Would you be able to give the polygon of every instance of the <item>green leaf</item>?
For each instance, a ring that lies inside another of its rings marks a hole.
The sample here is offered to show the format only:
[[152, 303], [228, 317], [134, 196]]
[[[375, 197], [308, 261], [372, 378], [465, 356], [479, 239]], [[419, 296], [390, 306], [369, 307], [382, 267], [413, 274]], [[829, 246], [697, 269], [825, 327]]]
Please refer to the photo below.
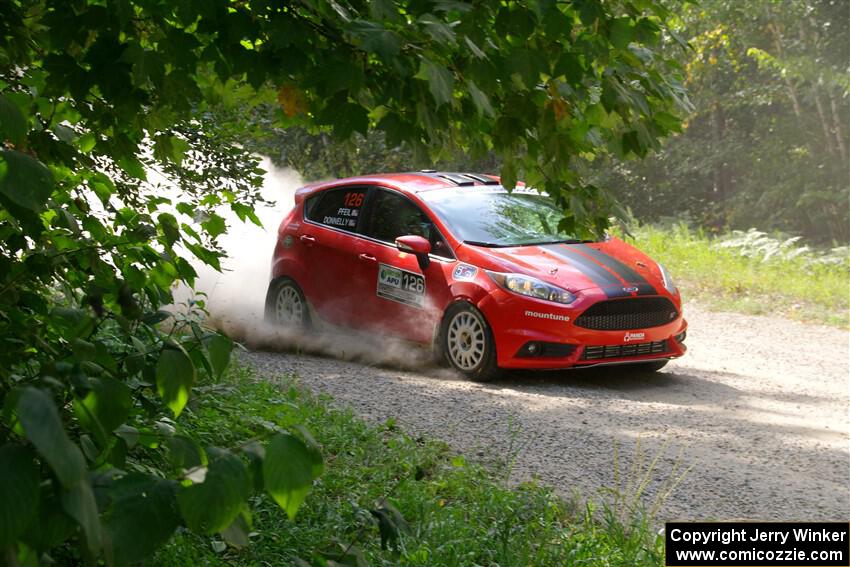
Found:
[[134, 178], [144, 181], [146, 180], [146, 172], [142, 163], [134, 156], [125, 155], [116, 160], [121, 169], [129, 175]]
[[180, 239], [180, 230], [176, 219], [171, 213], [163, 213], [158, 216], [158, 221], [165, 237], [166, 242], [169, 247], [173, 245], [176, 241]]
[[169, 460], [172, 466], [175, 471], [188, 470], [197, 467], [203, 466], [207, 464], [207, 459], [205, 454], [201, 447], [188, 437], [181, 435], [176, 435], [167, 439], [168, 454]]
[[263, 465], [263, 476], [266, 490], [292, 520], [295, 516], [298, 509], [308, 494], [312, 484], [313, 459], [306, 445], [298, 438], [290, 434], [283, 433], [273, 437], [266, 448], [265, 457]]
[[262, 227], [262, 223], [251, 206], [242, 203], [234, 202], [231, 205], [231, 209], [241, 221], [245, 222], [247, 219], [257, 226]]
[[91, 361], [95, 359], [97, 352], [96, 346], [91, 342], [78, 338], [71, 339], [71, 344], [74, 356], [78, 361]]
[[171, 136], [171, 153], [170, 157], [175, 164], [181, 165], [186, 153], [187, 153], [190, 148], [190, 144], [185, 140], [176, 136]]
[[397, 21], [400, 19], [398, 6], [391, 0], [370, 0], [369, 5], [369, 13], [373, 20], [382, 20]]
[[612, 44], [615, 47], [619, 49], [625, 49], [631, 41], [634, 33], [634, 28], [631, 19], [627, 17], [613, 19], [610, 23], [609, 34], [609, 38]]
[[94, 147], [97, 141], [96, 137], [93, 133], [89, 132], [79, 137], [77, 143], [80, 151], [84, 153], [89, 153]]
[[214, 378], [218, 379], [222, 376], [228, 365], [233, 347], [233, 341], [220, 333], [216, 333], [203, 340], [209, 354], [209, 360], [213, 370]]
[[190, 358], [182, 348], [165, 347], [162, 351], [156, 366], [155, 374], [158, 393], [166, 404], [177, 416], [181, 413], [187, 402], [191, 388], [195, 382], [196, 374], [195, 368]]
[[222, 537], [229, 544], [237, 548], [245, 547], [250, 544], [249, 535], [251, 528], [251, 517], [249, 512], [245, 507], [233, 522], [226, 529], [222, 531]]
[[80, 525], [85, 535], [87, 545], [90, 552], [95, 555], [102, 547], [102, 529], [96, 501], [89, 480], [85, 478], [78, 482], [69, 490], [62, 493], [62, 506], [66, 513]]
[[340, 104], [331, 104], [322, 117], [333, 126], [333, 131], [334, 135], [341, 139], [348, 139], [355, 131], [365, 135], [368, 129], [369, 121], [367, 110], [358, 104], [347, 102]]
[[481, 91], [473, 81], [469, 80], [466, 84], [471, 97], [480, 115], [494, 116], [494, 111], [486, 94]]
[[306, 427], [300, 424], [293, 425], [293, 427], [301, 436], [304, 441], [310, 456], [311, 464], [311, 475], [314, 480], [320, 476], [324, 471], [324, 465], [321, 448]]
[[116, 481], [109, 491], [112, 503], [109, 513], [105, 521], [105, 530], [110, 542], [113, 562], [119, 565], [137, 563], [149, 557], [160, 547], [166, 543], [179, 524], [180, 518], [176, 505], [175, 482], [135, 473], [126, 476]]
[[467, 46], [475, 57], [481, 59], [486, 59], [486, 54], [467, 36], [465, 36], [464, 39]]
[[214, 238], [226, 232], [227, 228], [224, 219], [218, 215], [214, 214], [210, 214], [208, 219], [201, 223], [201, 225], [210, 236]]
[[52, 191], [54, 183], [51, 173], [41, 162], [30, 156], [19, 152], [8, 150], [0, 150], [0, 192], [17, 205], [38, 212], [42, 210]]
[[29, 386], [21, 392], [18, 402], [18, 417], [23, 427], [26, 436], [33, 444], [39, 453], [48, 463], [64, 487], [72, 488], [83, 480], [86, 472], [85, 460], [78, 446], [71, 442], [64, 429], [54, 402], [45, 392]]
[[[51, 483], [42, 488], [35, 519], [31, 521], [20, 539], [33, 549], [45, 551], [58, 545], [67, 539], [77, 528], [77, 524], [63, 509], [62, 504]], [[60, 490], [56, 484], [56, 490]]]
[[184, 241], [183, 244], [200, 260], [220, 272], [221, 270], [220, 258], [221, 254], [213, 250], [210, 250], [200, 245], [194, 244]]
[[34, 454], [25, 447], [8, 445], [0, 448], [0, 516], [0, 549], [4, 549], [13, 544], [24, 531], [38, 510], [40, 473], [34, 462]]
[[360, 45], [367, 51], [375, 53], [385, 60], [391, 60], [397, 55], [401, 49], [401, 41], [398, 35], [378, 23], [364, 20], [352, 20], [348, 25], [348, 31], [359, 40]]
[[108, 377], [92, 379], [92, 388], [83, 399], [74, 399], [74, 405], [75, 413], [82, 426], [96, 435], [103, 444], [106, 440], [106, 436], [124, 423], [128, 416], [132, 407], [132, 394], [130, 388], [124, 383], [114, 378]]
[[0, 95], [0, 143], [4, 140], [8, 140], [13, 144], [17, 146], [21, 145], [26, 136], [28, 128], [27, 120], [16, 105], [3, 95]]
[[512, 160], [505, 160], [501, 168], [500, 177], [502, 186], [510, 190], [516, 186], [517, 178], [516, 163]]
[[250, 492], [250, 479], [243, 463], [238, 457], [227, 451], [211, 448], [207, 450], [210, 458], [207, 472], [203, 482], [181, 487], [178, 492], [177, 499], [180, 511], [189, 528], [199, 533], [212, 534], [226, 529], [242, 510], [244, 502]]
[[443, 44], [452, 45], [456, 44], [456, 35], [449, 25], [447, 25], [432, 14], [425, 14], [419, 18], [418, 22], [424, 26], [426, 32], [436, 41]]
[[417, 76], [427, 79], [429, 84], [429, 89], [431, 93], [438, 105], [450, 103], [452, 101], [452, 97], [454, 78], [448, 69], [427, 59], [423, 58], [421, 62], [419, 73]]
[[57, 307], [50, 312], [52, 320], [56, 326], [62, 330], [66, 339], [71, 339], [90, 335], [94, 328], [95, 321], [86, 310], [82, 309], [61, 307]]

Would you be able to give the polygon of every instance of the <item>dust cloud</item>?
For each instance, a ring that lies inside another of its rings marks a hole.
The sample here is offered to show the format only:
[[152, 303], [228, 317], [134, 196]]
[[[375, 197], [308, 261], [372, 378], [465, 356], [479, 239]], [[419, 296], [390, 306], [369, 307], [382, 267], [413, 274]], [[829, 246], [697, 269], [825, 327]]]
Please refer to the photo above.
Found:
[[203, 299], [207, 313], [206, 326], [219, 330], [249, 349], [308, 353], [384, 366], [404, 368], [418, 368], [434, 364], [429, 350], [403, 341], [371, 334], [357, 333], [324, 325], [317, 325], [309, 332], [286, 329], [267, 323], [264, 319], [265, 301], [270, 274], [270, 265], [280, 222], [293, 206], [295, 192], [304, 183], [296, 171], [276, 167], [268, 158], [263, 158], [261, 166], [266, 172], [262, 192], [263, 199], [272, 204], [258, 207], [255, 211], [264, 227], [259, 227], [249, 222], [244, 223], [228, 210], [216, 211], [227, 220], [228, 231], [218, 239], [227, 256], [221, 263], [221, 273], [197, 261], [193, 264], [198, 273], [194, 291], [183, 288], [175, 292], [176, 301], [185, 305], [191, 299]]

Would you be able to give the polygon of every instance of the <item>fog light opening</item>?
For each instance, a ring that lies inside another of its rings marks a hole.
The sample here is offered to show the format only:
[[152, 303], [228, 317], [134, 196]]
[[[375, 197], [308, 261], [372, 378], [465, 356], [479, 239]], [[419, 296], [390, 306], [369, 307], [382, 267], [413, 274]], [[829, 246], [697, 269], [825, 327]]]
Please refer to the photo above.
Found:
[[524, 344], [515, 355], [519, 358], [537, 358], [541, 357], [550, 358], [565, 358], [571, 355], [575, 350], [576, 346], [571, 344], [554, 343], [535, 341], [531, 341]]

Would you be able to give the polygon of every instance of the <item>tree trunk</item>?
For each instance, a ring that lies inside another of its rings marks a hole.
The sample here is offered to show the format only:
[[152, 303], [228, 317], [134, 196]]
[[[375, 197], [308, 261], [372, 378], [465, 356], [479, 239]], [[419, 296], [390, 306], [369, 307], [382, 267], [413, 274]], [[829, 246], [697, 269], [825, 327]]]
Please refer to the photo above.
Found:
[[849, 166], [847, 150], [844, 140], [843, 133], [841, 126], [841, 118], [837, 100], [834, 93], [831, 90], [828, 94], [830, 102], [833, 124], [833, 129], [835, 136], [840, 157], [844, 166]]
[[713, 189], [716, 203], [723, 205], [724, 211], [719, 214], [716, 221], [718, 228], [722, 227], [726, 222], [725, 207], [725, 203], [729, 195], [729, 176], [725, 156], [725, 150], [723, 146], [725, 140], [726, 128], [726, 121], [724, 109], [720, 102], [715, 101], [712, 106], [711, 115], [713, 150], [713, 154], [717, 161], [715, 162], [712, 175], [713, 179]]
[[[795, 85], [789, 76], [786, 73], [783, 77], [793, 109], [801, 128], [803, 124], [801, 108]], [[782, 46], [780, 30], [772, 14], [771, 15], [772, 22], [768, 26], [772, 33], [777, 54], [777, 58], [781, 60], [784, 58], [784, 51]]]
[[824, 110], [819, 91], [819, 87], [818, 83], [813, 83], [812, 88], [812, 93], [821, 126], [829, 155], [835, 155], [835, 145], [828, 118]]
[[[817, 81], [813, 82], [812, 87], [812, 93], [825, 141], [827, 150], [830, 155], [835, 155], [835, 143], [829, 118], [828, 118], [821, 100], [820, 89], [823, 77], [819, 76]], [[812, 27], [813, 48], [816, 54], [820, 54], [820, 44], [819, 35], [817, 31], [816, 23], [810, 17], [809, 22]], [[799, 34], [801, 42], [805, 45], [809, 44], [804, 24], [799, 27]], [[806, 50], [809, 50], [807, 46]]]

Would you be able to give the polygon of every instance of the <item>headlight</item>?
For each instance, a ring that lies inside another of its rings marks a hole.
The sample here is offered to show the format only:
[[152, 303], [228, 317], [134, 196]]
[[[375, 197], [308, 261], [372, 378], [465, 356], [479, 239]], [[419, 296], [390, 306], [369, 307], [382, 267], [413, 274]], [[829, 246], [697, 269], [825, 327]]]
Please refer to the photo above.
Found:
[[490, 278], [502, 287], [512, 292], [522, 295], [563, 304], [569, 304], [576, 300], [575, 296], [567, 290], [554, 286], [532, 277], [519, 274], [505, 274], [486, 271]]
[[677, 289], [669, 273], [666, 268], [662, 264], [658, 264], [662, 277], [664, 286], [666, 290], [672, 294], [676, 294]]

